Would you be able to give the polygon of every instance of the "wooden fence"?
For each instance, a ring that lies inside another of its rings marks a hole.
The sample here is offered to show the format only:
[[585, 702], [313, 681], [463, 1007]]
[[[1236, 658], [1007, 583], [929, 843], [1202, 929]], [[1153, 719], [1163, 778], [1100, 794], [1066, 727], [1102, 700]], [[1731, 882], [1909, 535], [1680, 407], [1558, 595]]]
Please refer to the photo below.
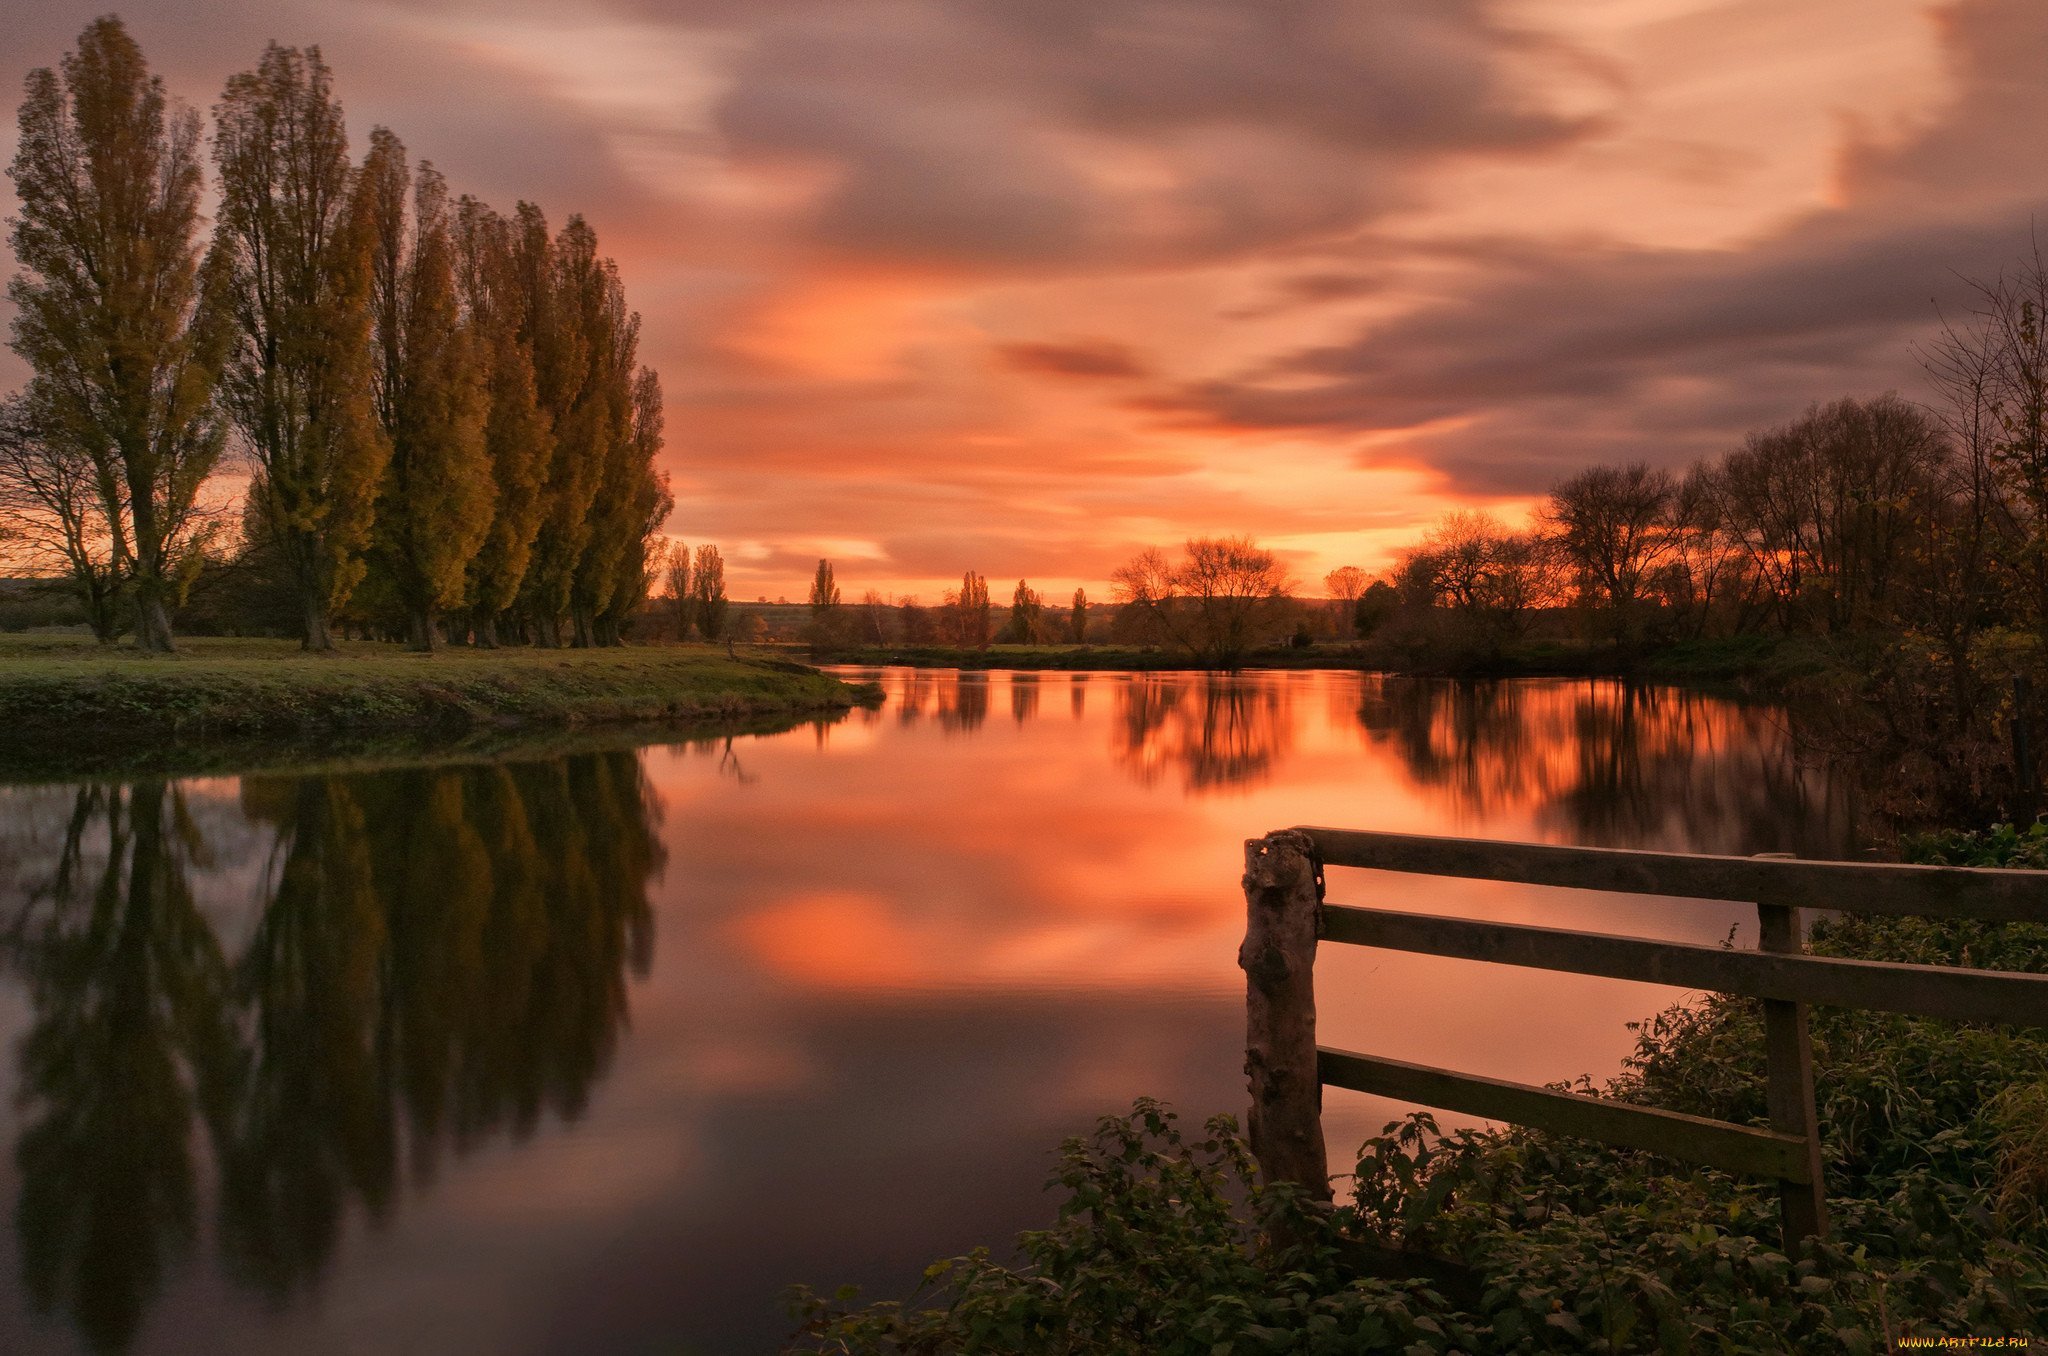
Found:
[[[1266, 1178], [1298, 1183], [1327, 1201], [1330, 1180], [1320, 1121], [1322, 1086], [1327, 1085], [1633, 1148], [1779, 1182], [1787, 1250], [1828, 1231], [1807, 1007], [1814, 1003], [1956, 1020], [2048, 1027], [2048, 975], [1814, 957], [1804, 954], [1800, 909], [2048, 923], [2048, 872], [1732, 857], [1582, 848], [1299, 827], [1246, 842], [1248, 928], [1239, 959], [1248, 979], [1249, 1138]], [[1313, 967], [1319, 940], [1744, 995], [1764, 1000], [1769, 1129], [1745, 1126], [1317, 1045]], [[1756, 905], [1760, 948], [1745, 950], [1326, 903], [1326, 865]]]

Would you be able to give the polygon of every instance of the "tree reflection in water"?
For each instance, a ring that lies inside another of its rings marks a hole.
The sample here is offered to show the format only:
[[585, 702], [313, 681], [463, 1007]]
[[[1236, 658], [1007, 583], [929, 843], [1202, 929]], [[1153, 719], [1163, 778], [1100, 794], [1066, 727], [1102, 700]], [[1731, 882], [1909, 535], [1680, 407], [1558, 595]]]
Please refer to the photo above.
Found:
[[218, 941], [196, 904], [187, 873], [206, 853], [180, 795], [159, 780], [128, 788], [82, 787], [48, 877], [30, 880], [27, 908], [13, 936], [13, 957], [26, 976], [35, 1016], [20, 1052], [26, 1122], [15, 1149], [23, 1181], [16, 1215], [27, 1293], [40, 1308], [67, 1310], [94, 1350], [119, 1350], [134, 1332], [168, 1267], [195, 1236], [198, 1190], [189, 1146], [194, 1117], [213, 1130], [225, 1120], [237, 1055], [228, 995], [232, 980]]
[[1136, 675], [1118, 687], [1113, 750], [1116, 761], [1145, 785], [1154, 785], [1170, 771], [1177, 771], [1188, 791], [1208, 791], [1227, 787], [1253, 785], [1266, 780], [1290, 748], [1294, 731], [1291, 685], [1284, 680], [1236, 676]]
[[243, 780], [241, 812], [275, 836], [255, 929], [235, 957], [196, 905], [191, 877], [208, 853], [179, 786], [161, 781], [77, 788], [67, 823], [19, 873], [27, 906], [8, 938], [35, 1009], [20, 1068], [27, 1123], [16, 1150], [24, 1181], [17, 1220], [29, 1293], [41, 1308], [66, 1310], [95, 1351], [126, 1347], [173, 1258], [197, 1233], [200, 1130], [217, 1171], [219, 1249], [231, 1275], [280, 1302], [318, 1277], [356, 1207], [372, 1222], [390, 1215], [405, 1178], [427, 1179], [439, 1158], [499, 1135], [526, 1136], [547, 1116], [574, 1119], [613, 1055], [626, 1015], [628, 973], [645, 974], [654, 942], [647, 886], [663, 865], [654, 804], [635, 752], [617, 751], [538, 762]]
[[1827, 854], [1845, 840], [1852, 810], [1836, 781], [1810, 774], [1795, 759], [1785, 711], [1667, 687], [1644, 687], [1611, 680], [1472, 682], [1370, 676], [1365, 680], [1356, 717], [1371, 743], [1392, 749], [1413, 782], [1438, 794], [1459, 817], [1476, 823], [1525, 806], [1554, 841], [1706, 851], [1788, 850]]

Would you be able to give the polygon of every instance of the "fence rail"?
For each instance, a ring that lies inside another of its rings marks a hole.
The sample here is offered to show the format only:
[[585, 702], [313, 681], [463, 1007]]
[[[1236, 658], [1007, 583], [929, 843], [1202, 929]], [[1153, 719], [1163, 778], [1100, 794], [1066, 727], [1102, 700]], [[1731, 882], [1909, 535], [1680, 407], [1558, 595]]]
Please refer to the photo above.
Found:
[[[1251, 1145], [1268, 1180], [1293, 1181], [1327, 1200], [1329, 1177], [1320, 1124], [1321, 1089], [1326, 1084], [1608, 1143], [1778, 1181], [1788, 1250], [1828, 1229], [1807, 1007], [1814, 1003], [1964, 1021], [2048, 1027], [2048, 976], [1805, 956], [1799, 909], [2048, 923], [2048, 872], [1914, 866], [1608, 850], [1310, 827], [1280, 831], [1246, 843], [1247, 934], [1239, 956], [1248, 980], [1247, 1043]], [[1318, 940], [1752, 996], [1764, 1000], [1768, 1130], [1317, 1045], [1313, 969]], [[1744, 950], [1325, 903], [1325, 868], [1331, 866], [1752, 904], [1759, 910], [1759, 948]]]

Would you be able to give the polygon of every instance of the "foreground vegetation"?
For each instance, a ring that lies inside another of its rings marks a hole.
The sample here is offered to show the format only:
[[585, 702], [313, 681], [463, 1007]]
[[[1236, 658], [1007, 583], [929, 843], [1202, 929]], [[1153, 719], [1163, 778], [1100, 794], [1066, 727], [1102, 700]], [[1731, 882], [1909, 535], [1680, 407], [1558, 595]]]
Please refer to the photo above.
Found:
[[284, 742], [368, 735], [439, 735], [651, 721], [747, 720], [841, 710], [876, 697], [874, 688], [846, 684], [803, 665], [768, 658], [734, 657], [711, 647], [633, 647], [597, 650], [462, 650], [428, 657], [385, 644], [351, 643], [329, 657], [305, 655], [292, 641], [192, 639], [176, 658], [93, 645], [86, 637], [0, 637], [0, 728], [13, 732], [4, 756], [8, 765], [41, 758], [72, 763], [115, 755], [123, 761], [156, 748], [257, 738]]
[[[1889, 1352], [1906, 1336], [2039, 1338], [2048, 1306], [2048, 1037], [1996, 1029], [1821, 1008], [1813, 1020], [1833, 1238], [1797, 1259], [1781, 1250], [1774, 1188], [1628, 1151], [1521, 1130], [1441, 1134], [1427, 1115], [1411, 1116], [1362, 1148], [1350, 1200], [1327, 1214], [1307, 1208], [1289, 1188], [1264, 1188], [1229, 1117], [1184, 1137], [1170, 1112], [1149, 1101], [1065, 1146], [1055, 1182], [1067, 1196], [1052, 1227], [1024, 1235], [1010, 1264], [984, 1251], [932, 1265], [911, 1303], [852, 1307], [799, 1291], [800, 1353], [1183, 1353], [1216, 1356], [1272, 1352]], [[1756, 1003], [1726, 997], [1668, 1011], [1642, 1026], [1635, 1055], [1604, 1095], [1750, 1124], [1765, 1122], [1762, 1021]], [[1817, 925], [1816, 954], [2048, 972], [2048, 926], [1886, 919]], [[1917, 844], [1918, 860], [2048, 867], [2048, 833], [2038, 829]], [[1365, 1237], [1446, 1258], [1470, 1270], [1469, 1285], [1362, 1276], [1347, 1243]], [[1263, 1227], [1293, 1241], [1275, 1248], [1256, 1243]]]

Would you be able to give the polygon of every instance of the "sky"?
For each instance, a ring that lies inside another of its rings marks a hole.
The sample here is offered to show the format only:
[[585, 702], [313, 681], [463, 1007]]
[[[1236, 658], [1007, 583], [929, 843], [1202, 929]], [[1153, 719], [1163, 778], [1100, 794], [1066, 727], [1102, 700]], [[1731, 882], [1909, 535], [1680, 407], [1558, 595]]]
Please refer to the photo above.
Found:
[[[664, 379], [675, 539], [722, 548], [734, 597], [803, 597], [818, 557], [831, 557], [843, 591], [937, 596], [973, 568], [1001, 599], [1019, 576], [1056, 599], [1080, 584], [1102, 597], [1111, 571], [1139, 549], [1199, 535], [1250, 533], [1311, 586], [1338, 564], [1383, 568], [1444, 510], [1480, 506], [1517, 520], [1554, 481], [1586, 464], [1639, 459], [1678, 468], [1841, 394], [1927, 393], [1915, 346], [1969, 306], [1969, 286], [2027, 251], [2048, 193], [2048, 6], [2016, 0], [1025, 0], [148, 0], [118, 10], [175, 93], [203, 110], [269, 40], [323, 48], [358, 147], [387, 124], [463, 192], [589, 219], [643, 317], [642, 356]], [[57, 60], [100, 4], [17, 0], [0, 32], [0, 85]], [[0, 359], [0, 388], [23, 376], [12, 355]]]

